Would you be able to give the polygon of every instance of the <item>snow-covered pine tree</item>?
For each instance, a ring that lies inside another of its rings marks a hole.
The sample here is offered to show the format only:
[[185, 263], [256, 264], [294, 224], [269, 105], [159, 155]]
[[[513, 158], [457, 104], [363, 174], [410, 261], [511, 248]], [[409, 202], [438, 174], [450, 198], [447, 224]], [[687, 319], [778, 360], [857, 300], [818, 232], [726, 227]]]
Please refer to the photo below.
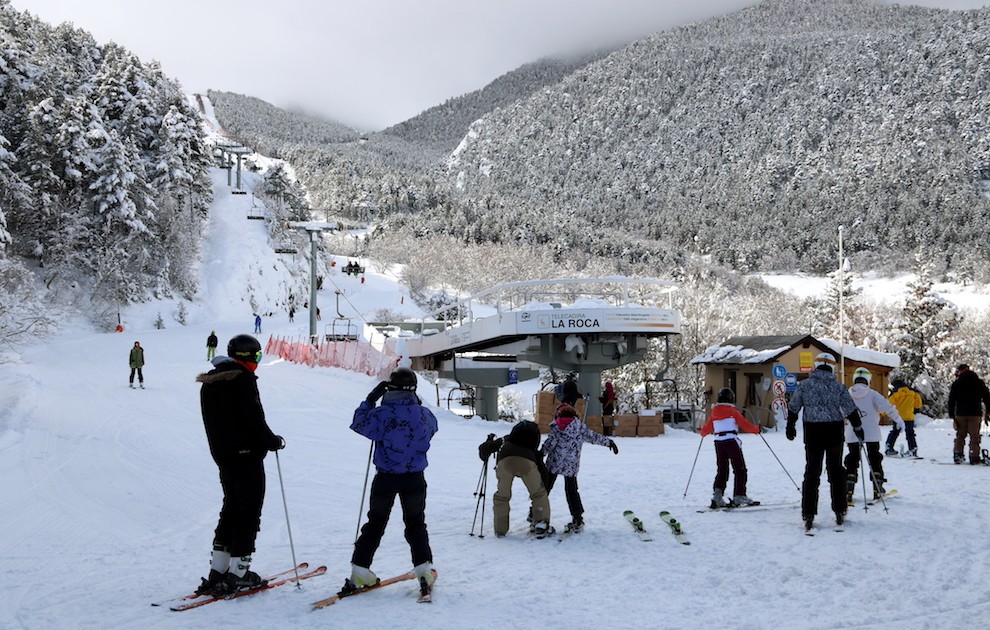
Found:
[[905, 381], [910, 383], [920, 380], [933, 383], [930, 397], [925, 400], [926, 407], [937, 411], [943, 409], [950, 382], [950, 378], [941, 378], [941, 374], [951, 374], [951, 365], [956, 361], [962, 342], [956, 337], [956, 332], [963, 318], [957, 307], [934, 291], [927, 253], [919, 251], [915, 256], [915, 278], [907, 284], [907, 293], [893, 339], [893, 350], [897, 352], [901, 360], [900, 372]]

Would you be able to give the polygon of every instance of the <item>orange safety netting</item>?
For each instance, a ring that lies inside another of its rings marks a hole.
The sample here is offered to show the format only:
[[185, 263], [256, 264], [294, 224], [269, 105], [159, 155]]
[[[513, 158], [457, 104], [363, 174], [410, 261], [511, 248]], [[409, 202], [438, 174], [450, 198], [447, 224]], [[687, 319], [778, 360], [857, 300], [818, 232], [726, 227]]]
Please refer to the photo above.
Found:
[[275, 355], [286, 361], [307, 365], [311, 367], [334, 367], [376, 376], [384, 380], [398, 364], [399, 357], [387, 355], [375, 348], [365, 339], [320, 341], [318, 337], [314, 344], [307, 338], [290, 339], [270, 336], [265, 349], [265, 355]]

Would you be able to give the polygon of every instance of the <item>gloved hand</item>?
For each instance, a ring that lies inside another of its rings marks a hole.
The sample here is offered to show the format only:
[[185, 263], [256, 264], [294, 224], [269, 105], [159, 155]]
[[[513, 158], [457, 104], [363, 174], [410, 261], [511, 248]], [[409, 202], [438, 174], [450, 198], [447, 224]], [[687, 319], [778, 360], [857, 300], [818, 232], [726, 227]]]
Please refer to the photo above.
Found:
[[610, 448], [614, 454], [618, 454], [619, 451], [618, 447], [614, 441], [610, 439], [608, 442], [608, 448]]
[[853, 431], [855, 435], [860, 442], [865, 442], [865, 434], [862, 425], [853, 427]]
[[790, 423], [787, 423], [785, 433], [786, 437], [789, 441], [793, 441], [796, 437], [796, 424], [788, 422]]
[[275, 451], [280, 450], [285, 448], [285, 441], [282, 436], [276, 435], [276, 445], [269, 450]]
[[484, 461], [488, 459], [493, 454], [498, 451], [501, 446], [502, 440], [496, 439], [495, 434], [490, 433], [486, 441], [479, 446], [479, 458]]
[[388, 391], [388, 383], [384, 381], [378, 384], [368, 395], [366, 398], [367, 401], [374, 404]]

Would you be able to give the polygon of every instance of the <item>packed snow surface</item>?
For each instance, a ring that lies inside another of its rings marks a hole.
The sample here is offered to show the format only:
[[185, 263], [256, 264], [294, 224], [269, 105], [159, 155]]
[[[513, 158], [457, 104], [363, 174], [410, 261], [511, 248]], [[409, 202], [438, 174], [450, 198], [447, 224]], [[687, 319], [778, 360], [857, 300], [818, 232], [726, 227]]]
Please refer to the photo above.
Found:
[[[937, 464], [951, 459], [952, 422], [922, 417], [917, 436], [924, 461], [886, 459], [883, 466], [897, 497], [864, 511], [859, 489], [844, 532], [834, 532], [825, 499], [820, 504], [818, 536], [803, 535], [798, 502], [804, 459], [800, 439], [788, 443], [782, 430], [743, 436], [751, 497], [780, 507], [762, 510], [699, 513], [709, 502], [714, 471], [714, 446], [680, 425], [655, 438], [616, 438], [620, 453], [586, 444], [579, 479], [585, 507], [586, 530], [564, 541], [528, 539], [525, 518], [528, 499], [520, 481], [514, 486], [510, 535], [496, 540], [491, 525], [492, 469], [482, 512], [475, 493], [486, 472], [476, 450], [488, 433], [506, 434], [512, 425], [451, 414], [433, 385], [421, 379], [419, 394], [440, 420], [429, 456], [427, 517], [438, 578], [433, 604], [419, 605], [409, 581], [312, 611], [309, 604], [338, 590], [348, 572], [369, 455], [369, 441], [349, 430], [353, 410], [376, 384], [370, 376], [333, 369], [311, 368], [266, 357], [256, 373], [269, 425], [286, 439], [287, 449], [266, 459], [268, 491], [252, 569], [265, 573], [292, 567], [291, 531], [297, 560], [330, 567], [327, 574], [301, 584], [184, 612], [152, 607], [151, 602], [190, 591], [208, 571], [211, 541], [222, 494], [201, 423], [196, 375], [207, 370], [205, 338], [215, 328], [224, 348], [231, 335], [253, 331], [253, 314], [243, 295], [249, 282], [256, 293], [276, 295], [287, 285], [259, 221], [245, 221], [247, 198], [229, 196], [218, 171], [218, 194], [202, 260], [203, 292], [190, 307], [186, 326], [174, 321], [175, 302], [154, 302], [126, 310], [123, 333], [97, 332], [81, 322], [67, 322], [58, 338], [25, 349], [0, 370], [0, 584], [0, 628], [99, 628], [528, 628], [573, 630], [584, 628], [977, 628], [990, 618], [987, 584], [989, 467]], [[380, 306], [412, 310], [403, 288], [368, 264], [365, 282], [336, 272], [320, 295], [324, 316], [333, 310], [335, 286], [345, 291], [346, 306], [367, 317]], [[397, 506], [372, 568], [383, 578], [411, 569]], [[261, 337], [306, 335], [308, 318], [304, 309], [291, 325], [283, 311], [264, 318]], [[127, 388], [128, 359], [134, 340], [146, 348], [145, 391]], [[691, 546], [678, 545], [657, 515], [667, 509], [682, 522]], [[569, 519], [560, 481], [551, 495], [554, 526], [561, 531]], [[653, 534], [653, 542], [641, 542], [622, 515], [633, 509]], [[157, 313], [164, 313], [165, 329], [153, 327]], [[536, 387], [523, 384], [527, 398]]]

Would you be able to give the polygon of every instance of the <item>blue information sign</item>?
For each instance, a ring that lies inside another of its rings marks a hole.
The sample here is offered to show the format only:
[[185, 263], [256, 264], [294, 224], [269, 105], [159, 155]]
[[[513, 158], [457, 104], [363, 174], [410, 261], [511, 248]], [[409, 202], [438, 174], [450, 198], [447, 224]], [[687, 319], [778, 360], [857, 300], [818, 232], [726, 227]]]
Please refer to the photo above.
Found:
[[518, 384], [518, 370], [515, 368], [508, 368], [508, 382], [510, 385], [514, 384]]
[[775, 379], [779, 380], [784, 379], [787, 373], [786, 367], [780, 364], [775, 364], [772, 368], [772, 374]]
[[795, 374], [789, 373], [785, 375], [784, 379], [786, 386], [787, 392], [792, 393], [791, 392], [795, 391], [797, 384], [797, 378]]

